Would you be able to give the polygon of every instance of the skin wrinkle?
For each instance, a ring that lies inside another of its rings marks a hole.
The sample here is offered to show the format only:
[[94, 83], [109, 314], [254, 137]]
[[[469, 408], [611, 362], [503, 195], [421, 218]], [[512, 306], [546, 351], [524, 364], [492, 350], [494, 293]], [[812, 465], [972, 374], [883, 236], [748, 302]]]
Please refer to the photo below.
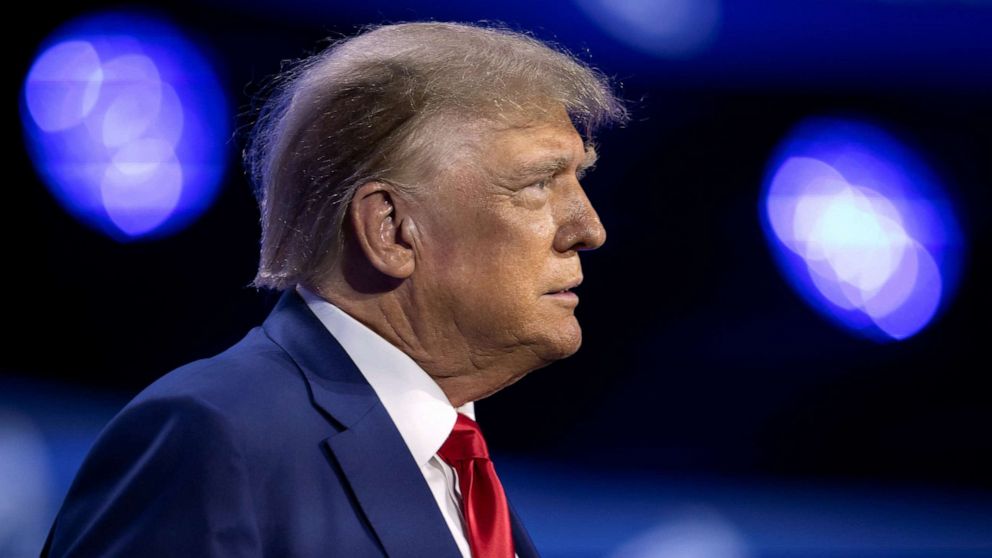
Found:
[[[606, 234], [577, 177], [596, 160], [595, 150], [578, 135], [564, 107], [560, 106], [548, 117], [518, 126], [471, 123], [448, 130], [471, 153], [430, 180], [431, 187], [400, 191], [389, 183], [368, 183], [358, 188], [349, 213], [350, 249], [345, 250], [341, 262], [317, 291], [401, 349], [434, 378], [454, 406], [486, 397], [521, 379], [530, 372], [574, 353], [581, 344], [581, 332], [570, 299], [549, 296], [582, 278], [578, 251], [599, 247]], [[519, 175], [522, 167], [553, 169], [549, 183], [506, 183], [506, 175]], [[371, 284], [380, 286], [360, 296], [355, 293]]]
[[[511, 182], [539, 176], [555, 176], [568, 168], [571, 158], [566, 155], [559, 155], [550, 160], [543, 160], [532, 165], [525, 166], [520, 170], [507, 174], [506, 178]], [[580, 179], [587, 173], [590, 168], [594, 166], [598, 158], [598, 156], [593, 146], [587, 144], [586, 151], [586, 157], [578, 167], [575, 173], [576, 177]]]

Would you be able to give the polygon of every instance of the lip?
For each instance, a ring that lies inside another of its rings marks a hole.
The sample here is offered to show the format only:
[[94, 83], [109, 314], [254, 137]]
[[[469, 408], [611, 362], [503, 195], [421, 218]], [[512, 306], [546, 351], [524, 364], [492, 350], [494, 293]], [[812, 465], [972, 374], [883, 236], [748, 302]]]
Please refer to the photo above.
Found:
[[568, 292], [573, 289], [579, 286], [583, 281], [583, 277], [579, 277], [569, 282], [564, 285], [553, 290], [547, 292], [548, 295], [553, 295], [560, 294], [564, 292]]
[[549, 293], [543, 296], [559, 301], [571, 304], [577, 304], [579, 299], [578, 295], [573, 292], [569, 291], [561, 291], [563, 292]]
[[579, 299], [578, 295], [570, 290], [579, 286], [582, 282], [582, 277], [581, 277], [569, 282], [556, 290], [547, 292], [543, 296], [549, 297], [558, 301], [573, 305], [577, 304]]

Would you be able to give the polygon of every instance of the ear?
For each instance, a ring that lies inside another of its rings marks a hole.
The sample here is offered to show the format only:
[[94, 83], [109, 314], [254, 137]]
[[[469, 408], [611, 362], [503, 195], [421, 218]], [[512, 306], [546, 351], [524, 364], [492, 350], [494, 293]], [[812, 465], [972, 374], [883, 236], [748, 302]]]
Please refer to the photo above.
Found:
[[413, 272], [415, 265], [415, 257], [412, 235], [415, 230], [411, 217], [403, 214], [403, 208], [398, 206], [398, 199], [391, 186], [385, 183], [372, 181], [363, 184], [356, 190], [349, 212], [354, 228], [356, 240], [362, 252], [373, 267], [387, 276], [398, 279], [408, 278]]

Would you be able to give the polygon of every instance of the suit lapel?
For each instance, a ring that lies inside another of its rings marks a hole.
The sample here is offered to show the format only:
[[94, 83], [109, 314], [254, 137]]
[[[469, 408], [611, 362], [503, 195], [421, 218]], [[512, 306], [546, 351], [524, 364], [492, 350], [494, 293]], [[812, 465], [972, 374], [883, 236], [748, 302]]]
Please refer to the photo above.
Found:
[[327, 438], [324, 442], [350, 486], [362, 510], [389, 557], [414, 557], [429, 556], [459, 558], [460, 553], [428, 486], [395, 425], [371, 387], [340, 345], [313, 314], [295, 290], [286, 290], [263, 325], [265, 332], [292, 357], [304, 374], [313, 404], [324, 413], [338, 432]]
[[460, 553], [431, 492], [385, 408], [378, 403], [358, 423], [324, 441], [329, 448], [349, 482], [362, 508], [390, 557], [450, 556], [459, 557]]

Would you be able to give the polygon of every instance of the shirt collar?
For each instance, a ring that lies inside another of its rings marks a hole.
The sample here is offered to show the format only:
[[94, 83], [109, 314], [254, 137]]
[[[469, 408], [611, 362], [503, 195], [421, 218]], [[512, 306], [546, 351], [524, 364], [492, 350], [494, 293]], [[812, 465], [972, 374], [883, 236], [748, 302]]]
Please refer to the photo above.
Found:
[[459, 412], [475, 420], [474, 403], [469, 402], [455, 409], [438, 385], [413, 359], [362, 323], [302, 285], [297, 285], [296, 289], [316, 316], [341, 345], [376, 393], [393, 421], [418, 465], [423, 466], [436, 454], [453, 429]]

